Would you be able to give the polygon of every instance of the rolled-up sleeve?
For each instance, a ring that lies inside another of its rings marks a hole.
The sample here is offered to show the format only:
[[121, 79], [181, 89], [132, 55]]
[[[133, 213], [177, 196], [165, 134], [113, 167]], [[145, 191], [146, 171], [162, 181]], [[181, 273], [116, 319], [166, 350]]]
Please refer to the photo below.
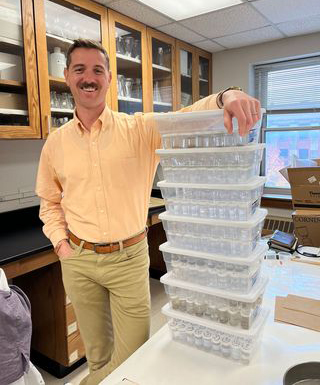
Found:
[[44, 146], [41, 154], [37, 176], [36, 189], [36, 194], [41, 198], [40, 209], [40, 218], [44, 224], [43, 229], [44, 234], [49, 238], [55, 248], [55, 246], [60, 240], [68, 238], [67, 231], [67, 225], [65, 219], [64, 213], [61, 207], [62, 189], [50, 159], [50, 148], [49, 150], [50, 141], [48, 140]]

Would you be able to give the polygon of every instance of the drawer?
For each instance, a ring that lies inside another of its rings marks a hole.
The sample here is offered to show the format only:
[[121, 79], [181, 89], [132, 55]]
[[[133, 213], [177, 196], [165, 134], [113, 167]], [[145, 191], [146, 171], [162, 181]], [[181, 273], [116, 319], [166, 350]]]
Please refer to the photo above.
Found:
[[85, 350], [83, 342], [80, 335], [79, 331], [77, 331], [77, 332], [68, 337], [68, 343], [67, 341], [68, 349], [68, 359], [69, 365], [71, 365], [75, 362], [81, 358], [85, 356]]

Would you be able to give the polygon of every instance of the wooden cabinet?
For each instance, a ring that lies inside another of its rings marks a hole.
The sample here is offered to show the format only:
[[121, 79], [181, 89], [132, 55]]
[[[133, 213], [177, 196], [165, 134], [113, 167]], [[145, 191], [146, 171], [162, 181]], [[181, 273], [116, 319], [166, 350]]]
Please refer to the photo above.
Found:
[[176, 67], [175, 48], [175, 39], [151, 28], [147, 28], [148, 48], [148, 63], [149, 75], [148, 79], [150, 79], [149, 86], [151, 89], [148, 110], [156, 112], [165, 112], [172, 111], [177, 109], [175, 82]]
[[197, 99], [197, 82], [198, 74], [196, 68], [196, 53], [195, 47], [192, 46], [183, 42], [177, 41], [176, 44], [176, 56], [177, 70], [176, 77], [177, 99], [177, 103], [178, 109], [188, 106], [195, 102]]
[[149, 74], [147, 68], [147, 47], [146, 26], [114, 11], [108, 10], [109, 20], [110, 52], [110, 64], [111, 70], [114, 75], [113, 81], [111, 84], [111, 105], [113, 110], [130, 114], [137, 112], [144, 112], [150, 110], [149, 104], [150, 102], [150, 83]]
[[[38, 0], [34, 2], [35, 8], [36, 27], [37, 37], [36, 41], [38, 54], [38, 68], [40, 83], [40, 95], [41, 117], [42, 129], [43, 137], [46, 137], [51, 130], [63, 124], [73, 117], [73, 99], [68, 87], [65, 82], [63, 72], [64, 62], [67, 50], [75, 38], [83, 38], [96, 40], [101, 42], [104, 47], [108, 50], [107, 12], [106, 8], [89, 1], [83, 0], [72, 0], [68, 1], [56, 0]], [[110, 104], [110, 99], [106, 101]]]
[[131, 114], [135, 112], [160, 112], [173, 111], [190, 104], [211, 92], [211, 54], [157, 31], [92, 1], [87, 0], [2, 0], [0, 7], [0, 138], [46, 138], [49, 132], [73, 117], [73, 99], [63, 77], [63, 67], [66, 53], [74, 38], [80, 37], [99, 40], [109, 53], [113, 79], [107, 97], [107, 104], [113, 109]]
[[34, 35], [34, 24], [33, 5], [32, 0], [7, 0], [1, 1], [0, 8], [0, 138], [41, 138], [38, 85], [36, 54]]
[[60, 262], [56, 262], [15, 278], [14, 283], [20, 287], [27, 295], [31, 303], [33, 328], [32, 343], [32, 349], [38, 353], [65, 367], [69, 367], [85, 355], [84, 346], [80, 335], [78, 326], [72, 304], [67, 302], [62, 280]]
[[212, 92], [212, 71], [211, 58], [211, 54], [203, 50], [197, 49], [196, 52], [196, 68], [198, 68], [198, 85], [196, 91], [196, 99], [198, 100], [211, 94]]

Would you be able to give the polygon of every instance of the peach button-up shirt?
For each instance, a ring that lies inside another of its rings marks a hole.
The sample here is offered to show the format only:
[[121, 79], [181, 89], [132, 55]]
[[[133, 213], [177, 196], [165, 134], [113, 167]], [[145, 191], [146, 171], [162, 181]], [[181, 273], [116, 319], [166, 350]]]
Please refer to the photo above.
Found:
[[[161, 137], [152, 121], [153, 113], [129, 115], [112, 111], [107, 107], [89, 131], [85, 129], [75, 114], [73, 119], [57, 130], [50, 134], [42, 150], [37, 177], [36, 193], [41, 198], [40, 217], [44, 223], [43, 230], [54, 246], [62, 239], [68, 238], [68, 229], [79, 238], [91, 242], [114, 242], [126, 239], [142, 231], [146, 225], [151, 189], [159, 160], [154, 150], [161, 147]], [[197, 102], [179, 111], [183, 112], [217, 108], [215, 94]]]

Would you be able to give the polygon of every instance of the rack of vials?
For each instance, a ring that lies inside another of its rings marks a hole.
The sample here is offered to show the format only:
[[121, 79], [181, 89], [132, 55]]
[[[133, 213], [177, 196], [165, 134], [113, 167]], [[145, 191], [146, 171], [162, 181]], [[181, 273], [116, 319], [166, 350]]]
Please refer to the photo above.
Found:
[[258, 143], [261, 121], [256, 124], [246, 136], [240, 136], [238, 132], [237, 121], [233, 121], [234, 129], [232, 134], [228, 134], [224, 125], [223, 110], [182, 113], [172, 113], [155, 115], [155, 122], [162, 136], [163, 148], [156, 151], [159, 156], [165, 180], [158, 183], [165, 201], [166, 211], [160, 215], [168, 241], [160, 246], [168, 272], [161, 278], [170, 302], [163, 307], [162, 312], [166, 315], [171, 333], [174, 340], [214, 354], [246, 364], [249, 362], [259, 343], [268, 312], [262, 305], [263, 296], [267, 283], [267, 278], [261, 275], [261, 265], [267, 248], [259, 242], [264, 220], [268, 212], [260, 208], [260, 204], [265, 178], [259, 176], [260, 164], [265, 146]]

